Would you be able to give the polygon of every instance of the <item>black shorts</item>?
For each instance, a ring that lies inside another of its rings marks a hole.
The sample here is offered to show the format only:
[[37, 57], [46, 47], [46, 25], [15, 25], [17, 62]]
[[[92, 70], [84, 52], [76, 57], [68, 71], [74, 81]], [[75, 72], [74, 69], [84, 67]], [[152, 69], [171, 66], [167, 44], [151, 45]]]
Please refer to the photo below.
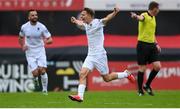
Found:
[[155, 43], [149, 43], [138, 41], [137, 47], [136, 52], [137, 50], [137, 59], [138, 65], [146, 65], [156, 61], [159, 61], [159, 53], [158, 51]]

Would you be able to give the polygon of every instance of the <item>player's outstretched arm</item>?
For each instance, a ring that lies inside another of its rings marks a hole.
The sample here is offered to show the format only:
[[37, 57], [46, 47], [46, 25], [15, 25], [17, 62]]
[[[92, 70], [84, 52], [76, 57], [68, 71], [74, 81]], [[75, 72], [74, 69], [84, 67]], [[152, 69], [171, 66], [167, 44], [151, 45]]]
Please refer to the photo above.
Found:
[[78, 26], [83, 26], [84, 25], [83, 21], [79, 20], [74, 17], [71, 17], [71, 22], [77, 25]]
[[81, 29], [81, 30], [85, 30], [85, 28], [84, 24], [82, 20], [79, 20], [74, 17], [71, 17], [71, 22], [77, 25], [77, 27]]
[[143, 21], [144, 20], [144, 16], [142, 15], [137, 15], [137, 14], [133, 12], [129, 13], [131, 14], [131, 18], [136, 19], [140, 21]]
[[112, 13], [108, 14], [105, 18], [102, 19], [103, 24], [106, 25], [108, 21], [109, 21], [115, 17], [120, 10], [118, 7], [115, 7]]

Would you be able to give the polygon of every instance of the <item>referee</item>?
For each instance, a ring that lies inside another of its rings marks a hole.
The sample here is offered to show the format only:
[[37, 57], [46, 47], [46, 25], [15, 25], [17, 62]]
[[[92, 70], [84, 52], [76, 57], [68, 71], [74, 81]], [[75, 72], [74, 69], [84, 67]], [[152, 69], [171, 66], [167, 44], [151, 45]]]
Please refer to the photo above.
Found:
[[[159, 60], [159, 54], [161, 51], [161, 49], [157, 42], [156, 37], [155, 39], [156, 21], [155, 16], [158, 14], [159, 10], [159, 4], [156, 2], [152, 1], [149, 5], [148, 11], [141, 14], [142, 15], [138, 15], [135, 13], [131, 12], [131, 17], [138, 20], [139, 24], [138, 25], [138, 34], [137, 53], [137, 60], [139, 67], [138, 76], [137, 74], [138, 92], [139, 96], [143, 96], [144, 94], [143, 88], [148, 94], [154, 97], [154, 94], [151, 88], [151, 84], [153, 80], [157, 74], [160, 70], [161, 66], [161, 64]], [[145, 72], [147, 63], [148, 64], [152, 64], [153, 68], [145, 84], [143, 85], [144, 72]]]

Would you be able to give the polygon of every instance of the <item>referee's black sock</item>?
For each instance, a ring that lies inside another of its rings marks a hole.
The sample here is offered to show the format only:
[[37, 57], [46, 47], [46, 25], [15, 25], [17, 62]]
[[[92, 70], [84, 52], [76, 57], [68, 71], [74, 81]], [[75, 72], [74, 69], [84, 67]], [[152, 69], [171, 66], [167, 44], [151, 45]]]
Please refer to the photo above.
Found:
[[144, 78], [144, 72], [142, 72], [138, 71], [137, 79], [138, 83], [138, 87], [139, 91], [142, 91], [142, 86]]
[[155, 77], [157, 75], [158, 71], [156, 71], [153, 69], [150, 74], [148, 79], [146, 83], [146, 86], [150, 86], [152, 81]]

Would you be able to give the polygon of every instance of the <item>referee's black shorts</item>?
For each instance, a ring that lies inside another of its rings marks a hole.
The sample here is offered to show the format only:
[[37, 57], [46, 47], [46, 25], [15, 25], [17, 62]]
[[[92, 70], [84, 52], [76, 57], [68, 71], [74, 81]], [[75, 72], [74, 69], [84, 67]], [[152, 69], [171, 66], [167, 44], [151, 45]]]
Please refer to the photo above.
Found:
[[159, 53], [158, 51], [155, 43], [148, 43], [140, 41], [138, 41], [137, 47], [136, 52], [137, 50], [137, 59], [138, 65], [146, 65], [156, 61], [159, 61]]

